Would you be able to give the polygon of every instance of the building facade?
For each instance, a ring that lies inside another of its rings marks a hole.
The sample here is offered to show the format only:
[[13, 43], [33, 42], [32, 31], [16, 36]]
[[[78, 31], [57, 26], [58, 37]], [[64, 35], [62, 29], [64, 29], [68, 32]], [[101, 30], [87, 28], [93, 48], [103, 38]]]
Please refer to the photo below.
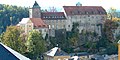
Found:
[[30, 31], [35, 30], [40, 31], [44, 39], [48, 31], [48, 25], [45, 24], [41, 18], [23, 18], [19, 23], [17, 26], [19, 26], [19, 28], [24, 32], [22, 33], [29, 34], [29, 32], [32, 32]]
[[99, 33], [97, 34], [101, 35], [101, 31], [102, 27], [103, 26], [105, 21], [107, 18], [107, 14], [105, 10], [103, 10], [105, 9], [100, 6], [84, 6], [78, 5], [76, 6], [63, 6], [64, 10], [65, 10], [65, 14], [67, 17], [67, 22], [66, 29], [67, 31], [71, 31], [72, 27], [72, 23], [78, 23], [79, 25], [78, 30], [79, 28], [79, 33], [83, 32], [81, 31], [84, 30], [82, 31], [94, 32]]
[[95, 32], [99, 35], [101, 35], [101, 29], [103, 28], [105, 20], [107, 19], [107, 14], [104, 8], [100, 6], [82, 6], [82, 4], [78, 3], [77, 2], [76, 6], [63, 6], [64, 10], [64, 12], [41, 12], [41, 9], [37, 2], [35, 0], [35, 2], [32, 8], [30, 8], [30, 13], [29, 13], [31, 18], [40, 18], [48, 25], [49, 25], [50, 32], [54, 32], [50, 35], [54, 35], [52, 36], [56, 35], [54, 34], [55, 30], [62, 29], [66, 29], [67, 31], [71, 31], [73, 23], [78, 23], [79, 25], [78, 30], [79, 28], [79, 33], [83, 32], [81, 31]]
[[49, 26], [49, 34], [54, 37], [55, 35], [55, 30], [60, 29], [65, 29], [66, 27], [65, 28], [66, 24], [66, 18], [64, 14], [64, 12], [41, 12], [41, 9], [37, 2], [35, 0], [35, 2], [32, 8], [30, 8], [29, 13], [30, 18], [41, 18], [45, 23], [46, 24]]

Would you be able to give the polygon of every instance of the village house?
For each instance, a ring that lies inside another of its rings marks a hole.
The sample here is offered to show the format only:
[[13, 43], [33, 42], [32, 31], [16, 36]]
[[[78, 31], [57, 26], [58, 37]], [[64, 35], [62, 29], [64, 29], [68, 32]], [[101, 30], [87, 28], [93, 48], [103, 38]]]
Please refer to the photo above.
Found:
[[59, 48], [57, 47], [55, 47], [50, 50], [44, 53], [44, 60], [68, 60], [70, 57], [68, 54]]

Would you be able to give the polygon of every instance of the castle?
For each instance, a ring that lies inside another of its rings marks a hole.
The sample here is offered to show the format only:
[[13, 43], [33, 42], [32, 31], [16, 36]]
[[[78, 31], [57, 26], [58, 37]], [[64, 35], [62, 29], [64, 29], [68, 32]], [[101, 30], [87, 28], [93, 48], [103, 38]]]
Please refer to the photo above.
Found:
[[[72, 26], [74, 22], [79, 24], [78, 29], [79, 29], [79, 33], [81, 33], [83, 31], [96, 32], [100, 37], [101, 35], [101, 29], [103, 28], [105, 20], [107, 19], [107, 14], [104, 8], [100, 6], [82, 6], [82, 4], [81, 3], [77, 3], [76, 6], [63, 6], [64, 10], [64, 12], [41, 12], [41, 8], [37, 2], [35, 0], [35, 2], [32, 8], [29, 9], [29, 18], [33, 19], [34, 17], [36, 20], [40, 20], [38, 26], [39, 24], [41, 25], [37, 27], [37, 29], [46, 28], [47, 32], [49, 29], [49, 31], [52, 37], [53, 36], [54, 38], [55, 34], [55, 30], [64, 29], [67, 31], [71, 31], [72, 27]], [[36, 23], [33, 23], [33, 27], [32, 29], [36, 28], [35, 27], [34, 25], [36, 25]]]

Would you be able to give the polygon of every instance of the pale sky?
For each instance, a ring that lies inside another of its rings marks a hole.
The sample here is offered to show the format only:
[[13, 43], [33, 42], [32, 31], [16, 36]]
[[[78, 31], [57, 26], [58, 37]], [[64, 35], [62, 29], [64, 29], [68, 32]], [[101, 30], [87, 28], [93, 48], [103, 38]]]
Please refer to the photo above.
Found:
[[21, 6], [30, 7], [28, 6], [32, 7], [32, 5], [33, 5], [35, 1], [37, 1], [41, 8], [43, 9], [47, 9], [49, 7], [56, 6], [54, 7], [58, 8], [62, 9], [62, 6], [76, 6], [74, 5], [78, 2], [82, 3], [83, 6], [101, 6], [107, 10], [111, 7], [113, 7], [119, 10], [120, 10], [120, 0], [4, 0], [0, 0], [0, 4], [5, 4], [14, 5]]

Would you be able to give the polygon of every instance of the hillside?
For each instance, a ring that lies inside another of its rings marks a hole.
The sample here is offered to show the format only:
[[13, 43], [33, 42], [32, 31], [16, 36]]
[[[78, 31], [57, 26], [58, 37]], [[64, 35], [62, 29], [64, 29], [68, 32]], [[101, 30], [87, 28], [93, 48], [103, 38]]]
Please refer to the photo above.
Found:
[[13, 6], [11, 5], [0, 4], [0, 33], [4, 32], [5, 31], [7, 26], [14, 25], [15, 25], [23, 18], [28, 17], [29, 13], [28, 15], [28, 8], [24, 7]]

